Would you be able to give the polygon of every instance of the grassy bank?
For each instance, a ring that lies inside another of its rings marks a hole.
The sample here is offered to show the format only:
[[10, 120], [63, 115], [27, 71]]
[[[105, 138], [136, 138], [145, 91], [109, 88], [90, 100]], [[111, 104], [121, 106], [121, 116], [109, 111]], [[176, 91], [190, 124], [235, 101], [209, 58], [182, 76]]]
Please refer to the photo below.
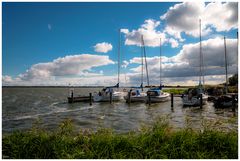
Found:
[[174, 88], [170, 89], [163, 89], [163, 92], [166, 92], [176, 94], [181, 94], [185, 93], [188, 89], [178, 88], [180, 89]]
[[173, 131], [168, 125], [166, 121], [159, 119], [151, 126], [142, 128], [140, 132], [137, 133], [133, 132], [126, 134], [116, 134], [110, 130], [105, 129], [101, 129], [96, 132], [86, 131], [81, 131], [78, 133], [73, 133], [73, 127], [70, 120], [63, 122], [58, 129], [53, 132], [48, 132], [44, 130], [34, 127], [28, 132], [15, 132], [9, 135], [3, 137], [3, 156], [6, 158], [62, 158], [112, 158], [136, 158], [140, 159], [145, 158], [195, 158], [238, 158], [238, 142], [237, 133], [233, 131], [226, 133], [209, 129], [202, 132], [197, 132], [187, 128], [179, 131]]

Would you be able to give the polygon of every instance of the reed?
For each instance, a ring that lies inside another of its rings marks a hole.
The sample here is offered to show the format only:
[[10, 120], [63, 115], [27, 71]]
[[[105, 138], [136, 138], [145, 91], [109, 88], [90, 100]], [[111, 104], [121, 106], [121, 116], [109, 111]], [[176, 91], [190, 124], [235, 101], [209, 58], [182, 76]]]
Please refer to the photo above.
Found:
[[82, 130], [78, 133], [74, 132], [74, 128], [71, 120], [66, 120], [54, 131], [50, 132], [34, 126], [31, 130], [25, 132], [17, 131], [11, 134], [3, 136], [2, 145], [3, 145], [2, 150], [3, 158], [23, 159], [32, 158], [37, 158], [42, 159], [46, 158], [51, 159], [64, 159], [81, 158], [90, 159], [94, 158], [109, 159], [145, 159], [149, 158], [154, 159], [172, 158], [179, 159], [179, 158], [186, 159], [190, 158], [195, 159], [206, 158], [211, 159], [230, 158], [228, 159], [238, 158], [238, 137], [237, 132], [233, 131], [227, 132], [222, 132], [208, 128], [203, 131], [195, 131], [189, 128], [187, 128], [180, 130], [174, 130], [169, 126], [167, 121], [163, 119], [158, 119], [153, 125], [143, 127], [137, 132], [130, 132], [126, 134], [116, 134], [110, 129], [100, 129], [96, 132], [86, 130]]

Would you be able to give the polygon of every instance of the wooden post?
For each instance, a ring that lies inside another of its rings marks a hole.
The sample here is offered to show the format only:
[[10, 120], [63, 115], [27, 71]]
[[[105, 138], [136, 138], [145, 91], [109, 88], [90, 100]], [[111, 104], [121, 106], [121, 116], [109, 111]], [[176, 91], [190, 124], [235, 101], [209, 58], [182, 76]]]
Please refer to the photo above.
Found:
[[150, 93], [147, 94], [148, 98], [148, 104], [151, 105], [151, 100]]
[[173, 93], [171, 93], [171, 108], [173, 111], [173, 107], [174, 105], [173, 101], [174, 97], [173, 99]]
[[131, 91], [129, 91], [128, 94], [128, 104], [132, 103], [131, 102]]
[[91, 106], [92, 104], [92, 93], [89, 93], [89, 102]]
[[71, 91], [71, 103], [73, 103], [74, 102], [73, 91], [72, 89]]
[[110, 104], [112, 104], [112, 92], [110, 92]]
[[200, 107], [202, 110], [202, 101], [203, 103], [202, 98], [202, 94], [200, 94]]
[[235, 99], [235, 95], [232, 95], [232, 111], [235, 112], [235, 108], [236, 104]]

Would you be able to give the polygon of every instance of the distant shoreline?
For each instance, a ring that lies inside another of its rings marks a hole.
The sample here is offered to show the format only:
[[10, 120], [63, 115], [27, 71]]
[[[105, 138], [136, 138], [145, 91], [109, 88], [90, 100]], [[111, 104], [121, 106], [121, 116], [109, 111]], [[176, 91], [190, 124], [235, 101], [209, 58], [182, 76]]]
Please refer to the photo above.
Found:
[[102, 88], [105, 86], [2, 86], [2, 88]]
[[[107, 86], [105, 86], [2, 86], [2, 88], [103, 88]], [[166, 88], [190, 88], [195, 86], [163, 86]], [[123, 87], [119, 87], [122, 88], [132, 88], [132, 86], [125, 86]], [[150, 88], [147, 86], [143, 87], [146, 88]]]

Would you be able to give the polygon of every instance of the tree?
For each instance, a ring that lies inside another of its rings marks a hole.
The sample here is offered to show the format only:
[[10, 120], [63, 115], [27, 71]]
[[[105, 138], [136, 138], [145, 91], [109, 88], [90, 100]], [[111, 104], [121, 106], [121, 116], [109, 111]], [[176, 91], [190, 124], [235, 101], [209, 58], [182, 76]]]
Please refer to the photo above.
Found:
[[230, 86], [234, 86], [238, 84], [238, 74], [234, 74], [233, 76], [229, 78], [229, 84]]

